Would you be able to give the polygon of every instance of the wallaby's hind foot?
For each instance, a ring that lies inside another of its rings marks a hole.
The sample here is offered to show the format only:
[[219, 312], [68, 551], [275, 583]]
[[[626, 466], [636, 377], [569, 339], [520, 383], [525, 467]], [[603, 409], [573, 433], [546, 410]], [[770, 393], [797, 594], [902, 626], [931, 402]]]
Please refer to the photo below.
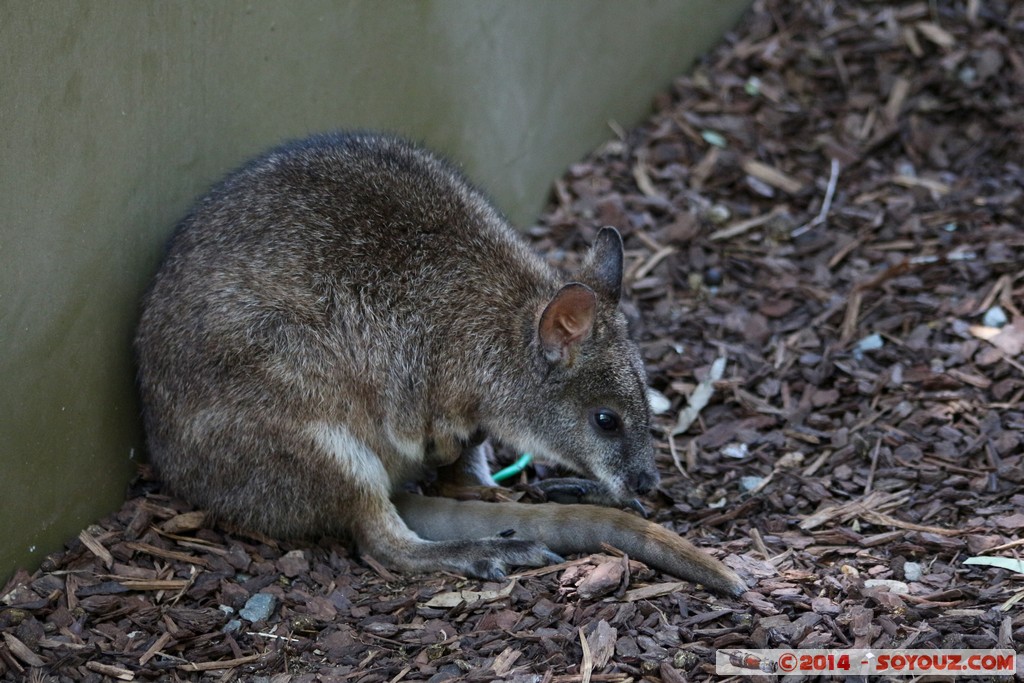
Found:
[[539, 567], [565, 561], [539, 542], [509, 538], [489, 538], [476, 540], [454, 541], [422, 541], [404, 549], [399, 557], [379, 558], [387, 565], [406, 571], [445, 571], [469, 577], [495, 581], [504, 579], [512, 567]]
[[457, 538], [426, 540], [409, 529], [399, 516], [404, 514], [402, 502], [421, 500], [423, 496], [401, 495], [396, 497], [398, 514], [393, 507], [378, 519], [378, 524], [362, 528], [356, 535], [356, 543], [360, 550], [367, 553], [388, 567], [403, 571], [416, 572], [446, 571], [461, 575], [489, 580], [501, 580], [512, 567], [538, 567], [565, 561], [539, 540], [504, 536], [504, 529], [476, 538]]

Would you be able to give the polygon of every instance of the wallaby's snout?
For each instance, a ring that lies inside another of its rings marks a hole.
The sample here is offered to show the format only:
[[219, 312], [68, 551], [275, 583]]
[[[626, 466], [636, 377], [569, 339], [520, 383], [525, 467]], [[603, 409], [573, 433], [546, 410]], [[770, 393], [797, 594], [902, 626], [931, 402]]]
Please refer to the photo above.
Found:
[[656, 470], [652, 469], [628, 475], [626, 479], [626, 486], [633, 492], [638, 495], [645, 495], [653, 490], [658, 484], [660, 477]]

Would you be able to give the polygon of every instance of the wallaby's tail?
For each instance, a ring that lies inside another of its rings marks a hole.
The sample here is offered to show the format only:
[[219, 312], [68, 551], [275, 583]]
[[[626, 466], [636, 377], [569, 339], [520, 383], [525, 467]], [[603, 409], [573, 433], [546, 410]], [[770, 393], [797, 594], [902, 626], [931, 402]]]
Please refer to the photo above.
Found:
[[699, 583], [724, 594], [738, 595], [748, 588], [736, 573], [683, 538], [656, 524], [619, 510], [589, 505], [545, 503], [541, 504], [497, 503], [478, 501], [465, 501], [403, 493], [395, 496], [394, 501], [404, 521], [420, 537], [431, 540], [453, 540], [492, 537], [508, 530], [515, 530], [514, 538], [539, 541], [555, 552], [561, 554], [600, 552], [602, 543], [606, 543], [651, 566], [683, 579]]

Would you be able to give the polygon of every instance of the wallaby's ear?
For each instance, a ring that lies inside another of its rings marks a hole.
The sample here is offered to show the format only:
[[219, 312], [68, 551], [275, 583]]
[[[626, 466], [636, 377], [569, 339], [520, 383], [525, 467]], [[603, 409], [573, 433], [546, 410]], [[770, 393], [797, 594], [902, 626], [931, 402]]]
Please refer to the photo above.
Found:
[[594, 322], [597, 295], [591, 288], [579, 283], [569, 283], [562, 287], [547, 305], [541, 316], [538, 328], [538, 338], [545, 357], [549, 362], [567, 362], [571, 359], [573, 350], [589, 336]]
[[614, 304], [619, 302], [622, 287], [624, 251], [623, 242], [619, 232], [613, 227], [608, 226], [601, 229], [583, 262], [579, 277], [591, 284], [602, 298]]

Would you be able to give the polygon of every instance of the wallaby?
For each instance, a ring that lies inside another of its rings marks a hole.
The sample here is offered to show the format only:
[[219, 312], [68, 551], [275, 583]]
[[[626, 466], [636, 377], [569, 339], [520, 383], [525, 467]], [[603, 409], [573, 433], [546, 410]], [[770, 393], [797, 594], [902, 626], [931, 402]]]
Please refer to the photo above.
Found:
[[199, 201], [179, 225], [144, 303], [135, 344], [149, 455], [169, 489], [224, 520], [268, 534], [288, 537], [328, 534], [350, 537], [361, 551], [400, 571], [442, 570], [494, 579], [515, 565], [538, 566], [559, 558], [554, 553], [597, 551], [604, 541], [662, 570], [730, 594], [746, 588], [736, 574], [677, 535], [628, 512], [594, 505], [462, 502], [405, 493], [404, 486], [433, 470], [458, 485], [494, 486], [486, 463], [487, 436], [590, 478], [550, 481], [551, 496], [623, 506], [658, 482], [650, 436], [645, 371], [618, 306], [623, 274], [623, 245], [613, 228], [602, 229], [574, 279], [568, 281], [531, 251], [485, 197], [446, 162], [406, 141], [384, 135], [343, 133], [317, 136], [274, 149], [231, 174]]

